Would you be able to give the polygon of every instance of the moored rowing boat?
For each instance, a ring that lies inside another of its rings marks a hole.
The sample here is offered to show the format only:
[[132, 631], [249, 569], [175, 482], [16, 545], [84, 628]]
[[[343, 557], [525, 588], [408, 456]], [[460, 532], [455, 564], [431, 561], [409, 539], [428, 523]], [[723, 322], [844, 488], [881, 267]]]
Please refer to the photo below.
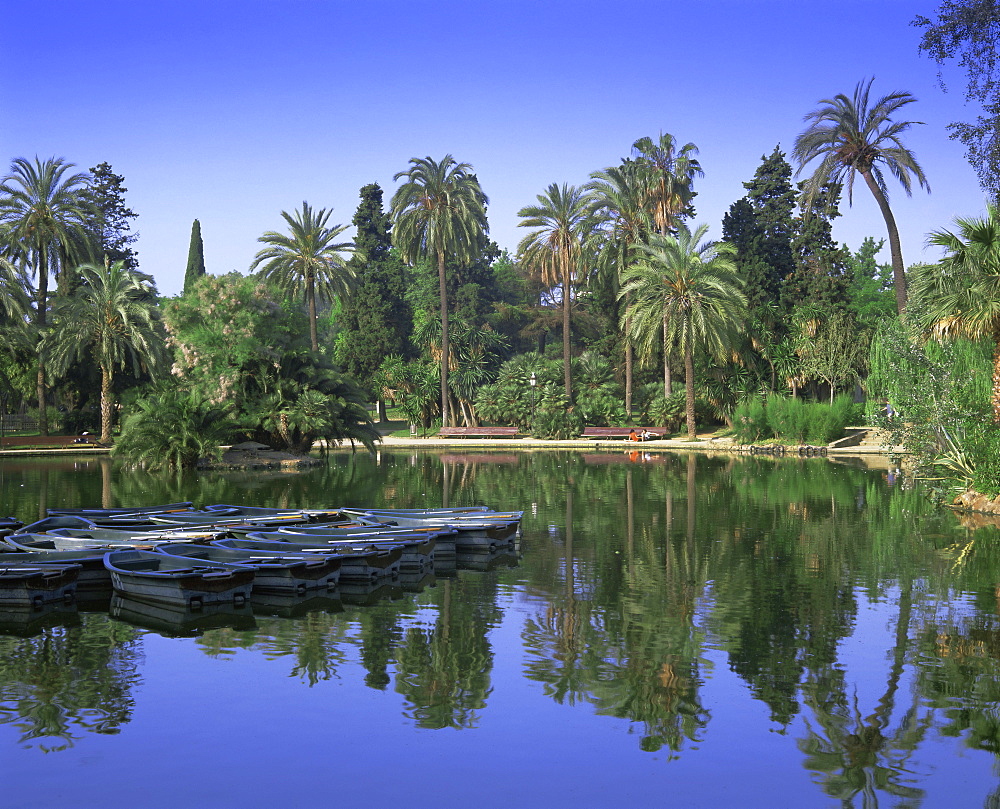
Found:
[[255, 573], [251, 568], [231, 566], [225, 567], [218, 564], [192, 560], [144, 550], [119, 550], [106, 553], [103, 564], [109, 569], [115, 590], [135, 599], [176, 605], [196, 609], [204, 605], [219, 603], [244, 604], [250, 597]]
[[252, 595], [255, 599], [260, 594], [305, 596], [333, 590], [339, 581], [342, 560], [335, 556], [302, 554], [298, 556], [269, 554], [240, 549], [206, 545], [177, 544], [159, 545], [156, 552], [190, 560], [195, 559], [213, 563], [251, 567], [255, 573]]

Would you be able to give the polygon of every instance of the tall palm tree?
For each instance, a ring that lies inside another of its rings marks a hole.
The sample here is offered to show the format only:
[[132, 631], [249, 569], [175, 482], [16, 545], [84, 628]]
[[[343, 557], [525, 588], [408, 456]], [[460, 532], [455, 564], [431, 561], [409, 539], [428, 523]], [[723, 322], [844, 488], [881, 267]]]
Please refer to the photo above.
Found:
[[590, 200], [583, 190], [572, 186], [552, 183], [544, 194], [537, 195], [538, 204], [524, 207], [517, 212], [521, 218], [520, 227], [537, 228], [523, 238], [518, 247], [519, 259], [528, 271], [539, 271], [545, 284], [552, 286], [562, 284], [564, 385], [567, 398], [572, 398], [570, 359], [570, 310], [572, 299], [572, 284], [582, 276]]
[[[679, 148], [676, 139], [668, 133], [660, 133], [657, 141], [645, 136], [636, 141], [632, 148], [645, 185], [645, 204], [654, 221], [657, 232], [664, 236], [676, 231], [680, 218], [694, 197], [693, 185], [695, 178], [705, 176], [696, 157], [698, 148], [690, 142]], [[663, 325], [663, 363], [664, 397], [672, 394], [671, 356], [666, 335], [668, 325], [665, 319]]]
[[[632, 247], [647, 238], [652, 229], [651, 215], [644, 205], [644, 190], [638, 165], [633, 161], [625, 161], [621, 165], [592, 173], [590, 182], [586, 187], [592, 198], [591, 214], [594, 219], [594, 233], [600, 233], [603, 237], [596, 255], [598, 271], [612, 274], [618, 287], [627, 268], [636, 259]], [[623, 325], [625, 372], [625, 412], [631, 416], [633, 393], [633, 347], [629, 334], [629, 323], [627, 319]], [[625, 299], [626, 310], [629, 301]]]
[[632, 301], [627, 311], [631, 319], [631, 335], [646, 352], [653, 351], [665, 322], [667, 326], [666, 336], [669, 345], [678, 347], [684, 356], [686, 381], [686, 418], [689, 437], [693, 440], [696, 436], [695, 412], [694, 355], [696, 350], [718, 356], [724, 353], [747, 315], [747, 302], [734, 260], [735, 248], [726, 242], [702, 242], [708, 225], [701, 225], [693, 233], [681, 223], [676, 235], [653, 235], [648, 244], [636, 245], [643, 260], [626, 271], [620, 297], [631, 295]]
[[85, 264], [78, 268], [81, 282], [71, 297], [62, 299], [55, 311], [56, 329], [47, 334], [42, 344], [44, 352], [49, 355], [53, 372], [59, 374], [73, 361], [89, 351], [101, 369], [101, 440], [108, 443], [111, 439], [112, 419], [114, 406], [112, 386], [115, 369], [125, 367], [127, 361], [136, 369], [157, 365], [164, 353], [164, 340], [156, 328], [153, 315], [155, 293], [145, 275], [128, 268], [123, 260], [110, 264]]
[[913, 270], [913, 299], [919, 303], [920, 324], [928, 335], [940, 339], [964, 337], [974, 340], [989, 338], [994, 342], [992, 390], [993, 423], [1000, 425], [1000, 208], [989, 204], [985, 218], [959, 218], [954, 221], [958, 231], [940, 230], [929, 234], [928, 243], [945, 249], [945, 257], [937, 265], [921, 265]]
[[257, 241], [268, 245], [257, 253], [250, 267], [251, 271], [262, 265], [260, 276], [275, 282], [285, 293], [293, 295], [303, 294], [309, 317], [311, 350], [315, 355], [319, 350], [317, 327], [317, 299], [329, 300], [349, 292], [354, 276], [343, 255], [353, 249], [350, 242], [335, 242], [336, 237], [346, 230], [347, 225], [327, 225], [333, 210], [320, 209], [316, 211], [304, 200], [301, 210], [293, 213], [281, 212], [289, 227], [288, 235], [272, 231], [263, 234]]
[[452, 426], [449, 403], [448, 374], [450, 358], [446, 264], [449, 257], [460, 262], [471, 262], [479, 253], [488, 230], [486, 211], [488, 200], [469, 164], [456, 162], [449, 153], [439, 163], [430, 157], [410, 159], [410, 169], [394, 175], [394, 181], [405, 177], [405, 182], [397, 189], [390, 203], [390, 211], [394, 224], [392, 235], [394, 245], [400, 250], [405, 261], [412, 264], [422, 257], [434, 261], [438, 268], [441, 330], [441, 409], [443, 426]]
[[912, 152], [903, 145], [900, 137], [917, 121], [892, 121], [892, 115], [917, 99], [907, 92], [895, 91], [870, 103], [869, 94], [873, 79], [858, 82], [852, 97], [841, 94], [820, 101], [821, 106], [803, 117], [810, 126], [796, 138], [793, 153], [799, 164], [798, 174], [814, 159], [821, 160], [805, 185], [806, 202], [804, 209], [809, 211], [813, 200], [827, 183], [847, 185], [849, 205], [852, 203], [854, 178], [860, 174], [877, 202], [887, 226], [898, 311], [903, 312], [907, 302], [906, 280], [897, 227], [889, 203], [883, 167], [899, 180], [907, 195], [911, 197], [913, 180], [929, 192], [930, 188], [923, 171]]
[[705, 176], [696, 157], [698, 148], [692, 142], [679, 147], [673, 136], [668, 133], [661, 133], [657, 141], [645, 136], [636, 141], [632, 148], [638, 164], [645, 174], [647, 207], [652, 215], [658, 232], [663, 236], [676, 229], [679, 215], [686, 209], [694, 196], [693, 183], [695, 178]]
[[[69, 174], [74, 165], [58, 157], [41, 161], [36, 157], [33, 163], [23, 157], [14, 160], [9, 174], [0, 181], [0, 248], [15, 262], [26, 268], [36, 278], [34, 328], [39, 340], [45, 332], [47, 320], [49, 274], [58, 275], [69, 272], [74, 260], [82, 258], [81, 251], [86, 242], [85, 227], [89, 211], [83, 193], [88, 187], [89, 175], [85, 173]], [[38, 423], [41, 433], [47, 436], [48, 428], [46, 409], [46, 380], [44, 360], [39, 351], [37, 366]]]

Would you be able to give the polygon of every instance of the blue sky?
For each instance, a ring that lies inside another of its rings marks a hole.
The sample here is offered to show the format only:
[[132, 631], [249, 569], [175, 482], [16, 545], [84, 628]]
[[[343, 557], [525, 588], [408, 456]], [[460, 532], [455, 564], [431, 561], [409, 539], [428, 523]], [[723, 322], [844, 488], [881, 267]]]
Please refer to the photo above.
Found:
[[[904, 89], [918, 98], [906, 117], [923, 122], [906, 139], [926, 172], [933, 193], [889, 187], [907, 264], [938, 257], [923, 246], [927, 232], [984, 210], [984, 199], [961, 146], [947, 137], [946, 124], [975, 113], [963, 105], [963, 75], [947, 71], [950, 93], [940, 91], [936, 65], [916, 52], [920, 31], [909, 25], [916, 13], [933, 16], [938, 0], [844, 0], [835, 4], [810, 0], [691, 0], [687, 3], [524, 1], [471, 2], [284, 0], [13, 1], [5, 4], [5, 34], [0, 52], [0, 164], [18, 157], [62, 157], [85, 169], [107, 160], [126, 180], [128, 204], [138, 213], [140, 263], [166, 295], [181, 291], [192, 219], [201, 219], [208, 272], [247, 271], [263, 231], [283, 228], [280, 210], [293, 210], [303, 201], [334, 210], [332, 222], [350, 223], [362, 184], [378, 182], [390, 200], [394, 177], [415, 156], [452, 156], [473, 166], [488, 197], [492, 238], [512, 252], [523, 235], [516, 212], [553, 182], [582, 184], [593, 170], [617, 164], [638, 137], [664, 132], [698, 146], [705, 177], [697, 183], [697, 223], [708, 222], [710, 238], [721, 237], [721, 219], [765, 156], [779, 143], [786, 154], [816, 103], [874, 75], [873, 95]], [[855, 250], [867, 235], [884, 236], [884, 223], [866, 188], [858, 186], [852, 209], [844, 204], [833, 235]]]

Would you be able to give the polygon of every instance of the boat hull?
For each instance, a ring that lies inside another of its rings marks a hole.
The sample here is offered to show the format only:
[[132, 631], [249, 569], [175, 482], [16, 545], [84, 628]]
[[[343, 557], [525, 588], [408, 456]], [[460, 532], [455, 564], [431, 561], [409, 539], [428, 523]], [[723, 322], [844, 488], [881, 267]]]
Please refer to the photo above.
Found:
[[212, 563], [250, 567], [255, 573], [252, 596], [255, 602], [263, 595], [296, 596], [316, 595], [334, 591], [339, 583], [342, 560], [333, 556], [321, 556], [302, 554], [300, 558], [284, 557], [273, 554], [256, 553], [252, 551], [211, 546], [195, 546], [178, 544], [157, 547], [157, 552], [185, 559], [197, 559]]
[[303, 544], [288, 542], [264, 540], [247, 537], [243, 539], [222, 539], [211, 543], [220, 547], [241, 548], [267, 553], [300, 555], [304, 553], [334, 555], [341, 560], [339, 585], [350, 583], [360, 584], [376, 582], [382, 579], [397, 579], [401, 569], [402, 548], [398, 546], [386, 549], [376, 549], [361, 552], [347, 551], [319, 543]]
[[22, 564], [16, 565], [0, 566], [0, 608], [40, 608], [49, 603], [71, 603], [75, 596], [80, 565], [71, 564], [53, 565]]
[[226, 603], [240, 606], [250, 600], [255, 572], [251, 568], [224, 567], [202, 563], [198, 560], [185, 560], [149, 551], [119, 550], [106, 554], [104, 562], [111, 574], [112, 585], [116, 591], [132, 599], [148, 601], [196, 610], [205, 605]]

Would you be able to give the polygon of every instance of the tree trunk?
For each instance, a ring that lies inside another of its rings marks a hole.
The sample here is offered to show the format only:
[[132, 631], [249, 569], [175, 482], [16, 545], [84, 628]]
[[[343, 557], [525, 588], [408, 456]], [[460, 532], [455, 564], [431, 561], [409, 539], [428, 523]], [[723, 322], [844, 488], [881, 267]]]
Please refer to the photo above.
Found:
[[450, 353], [448, 319], [445, 257], [443, 251], [438, 251], [438, 260], [441, 331], [442, 344], [441, 349], [441, 373], [440, 371], [442, 426], [447, 427], [452, 426], [450, 418], [448, 378], [449, 358]]
[[101, 442], [106, 444], [111, 442], [112, 418], [112, 392], [111, 388], [112, 378], [112, 373], [111, 369], [102, 367], [101, 372]]
[[629, 424], [631, 422], [633, 407], [633, 352], [631, 344], [627, 343], [625, 349], [625, 408]]
[[309, 322], [311, 349], [314, 355], [318, 355], [318, 348], [317, 314], [315, 294], [314, 279], [309, 274], [306, 284], [306, 294]]
[[623, 337], [625, 348], [625, 408], [627, 416], [629, 422], [631, 422], [633, 398], [633, 352], [630, 335], [631, 325], [631, 319], [628, 314], [630, 303], [629, 295], [626, 293], [625, 302], [625, 309], [626, 315], [624, 320]]
[[689, 344], [685, 350], [685, 376], [686, 398], [686, 415], [688, 434], [690, 440], [696, 440], [695, 402], [694, 381], [693, 352]]
[[1000, 334], [995, 337], [995, 345], [993, 355], [992, 398], [993, 421], [995, 425], [1000, 425]]
[[563, 350], [564, 372], [564, 385], [566, 397], [572, 402], [572, 392], [570, 358], [570, 276], [569, 267], [563, 266]]
[[887, 227], [893, 273], [895, 295], [896, 295], [898, 313], [902, 314], [906, 307], [907, 297], [905, 270], [901, 253], [900, 240], [895, 220], [885, 196], [868, 169], [860, 172], [876, 200], [885, 221]]
[[383, 425], [387, 421], [387, 417], [385, 403], [383, 399], [379, 398], [376, 402], [378, 422]]
[[[35, 321], [37, 329], [37, 339], [41, 341], [46, 325], [47, 312], [48, 266], [48, 256], [46, 250], [40, 249], [37, 254], [38, 265], [37, 270], [38, 286], [36, 298], [36, 308]], [[38, 410], [38, 423], [40, 435], [45, 436], [49, 434], [46, 405], [46, 392], [45, 369], [44, 361], [41, 350], [38, 350], [36, 387]]]
[[663, 357], [664, 369], [663, 373], [664, 385], [664, 399], [668, 398], [673, 394], [672, 383], [672, 378], [669, 361], [668, 340], [668, 319], [664, 315], [662, 331], [663, 347]]

